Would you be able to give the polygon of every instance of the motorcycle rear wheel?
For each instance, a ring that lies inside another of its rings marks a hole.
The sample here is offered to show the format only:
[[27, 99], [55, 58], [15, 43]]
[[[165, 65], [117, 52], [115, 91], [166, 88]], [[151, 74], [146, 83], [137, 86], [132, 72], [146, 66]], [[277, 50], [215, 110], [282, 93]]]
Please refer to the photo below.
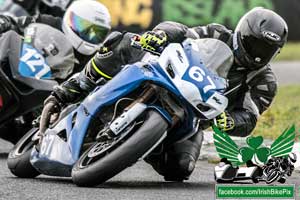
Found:
[[18, 177], [23, 178], [33, 178], [41, 174], [31, 165], [30, 160], [31, 151], [35, 143], [31, 140], [34, 135], [38, 130], [37, 128], [32, 128], [27, 134], [23, 136], [10, 152], [8, 156], [7, 163], [9, 169], [10, 169], [11, 173]]
[[[83, 153], [72, 169], [72, 180], [76, 185], [85, 187], [98, 185], [106, 181], [133, 164], [155, 145], [163, 135], [168, 128], [168, 124], [160, 114], [151, 110], [146, 113], [142, 124], [136, 129], [132, 133], [124, 134], [128, 136], [120, 139], [110, 144], [104, 144], [103, 147], [98, 142], [93, 145]], [[100, 149], [101, 153], [92, 158], [96, 148]]]

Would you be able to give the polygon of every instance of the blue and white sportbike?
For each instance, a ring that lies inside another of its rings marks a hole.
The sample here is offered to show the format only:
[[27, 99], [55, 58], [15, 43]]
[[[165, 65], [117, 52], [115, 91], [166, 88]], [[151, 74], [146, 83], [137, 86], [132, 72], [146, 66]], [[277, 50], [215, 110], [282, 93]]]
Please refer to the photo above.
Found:
[[[105, 85], [97, 88], [80, 103], [69, 106], [62, 111], [58, 119], [44, 130], [32, 129], [10, 152], [8, 160], [8, 166], [12, 173], [19, 177], [35, 177], [41, 174], [56, 176], [72, 177], [73, 182], [80, 186], [94, 186], [106, 181], [137, 161], [144, 158], [160, 144], [169, 144], [188, 138], [198, 131], [200, 123], [210, 121], [224, 111], [227, 106], [228, 101], [224, 93], [228, 82], [220, 76], [225, 76], [232, 63], [233, 57], [231, 50], [225, 43], [212, 39], [200, 39], [198, 40], [187, 40], [181, 44], [175, 43], [169, 44], [159, 56], [146, 54], [143, 61], [125, 66], [121, 72]], [[47, 112], [43, 112], [41, 121], [47, 118]]]

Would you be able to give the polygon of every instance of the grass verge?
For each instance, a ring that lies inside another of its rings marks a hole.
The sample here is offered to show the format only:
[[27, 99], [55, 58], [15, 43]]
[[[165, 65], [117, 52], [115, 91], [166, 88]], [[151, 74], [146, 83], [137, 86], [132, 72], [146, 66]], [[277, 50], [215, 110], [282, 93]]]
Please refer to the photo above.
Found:
[[296, 124], [296, 129], [299, 135], [300, 127], [300, 85], [288, 85], [279, 87], [277, 95], [274, 100], [270, 108], [260, 117], [256, 127], [254, 131], [254, 135], [261, 135], [265, 138], [269, 138], [276, 139], [285, 129], [293, 124]]

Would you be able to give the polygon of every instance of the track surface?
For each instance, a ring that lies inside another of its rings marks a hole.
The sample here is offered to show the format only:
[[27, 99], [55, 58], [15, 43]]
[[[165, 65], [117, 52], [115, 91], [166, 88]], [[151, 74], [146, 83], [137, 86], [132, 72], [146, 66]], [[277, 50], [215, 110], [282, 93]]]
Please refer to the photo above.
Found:
[[[207, 161], [198, 161], [196, 168], [189, 181], [181, 183], [164, 182], [163, 178], [156, 173], [147, 163], [140, 162], [124, 171], [112, 179], [105, 183], [94, 188], [80, 188], [74, 185], [70, 178], [66, 178], [43, 176], [33, 179], [22, 179], [14, 177], [9, 171], [6, 166], [6, 162], [7, 152], [11, 146], [0, 140], [0, 200], [51, 200], [55, 199], [62, 200], [98, 200], [110, 200], [114, 199], [123, 200], [141, 199], [146, 200], [150, 199], [153, 200], [163, 199], [170, 200], [192, 199], [199, 200], [211, 200], [215, 198], [214, 192], [215, 186], [213, 175], [214, 164], [208, 164]], [[287, 182], [300, 187], [300, 173], [295, 173]]]
[[300, 62], [276, 62], [271, 64], [271, 68], [272, 68], [277, 78], [279, 85], [296, 84], [300, 84]]

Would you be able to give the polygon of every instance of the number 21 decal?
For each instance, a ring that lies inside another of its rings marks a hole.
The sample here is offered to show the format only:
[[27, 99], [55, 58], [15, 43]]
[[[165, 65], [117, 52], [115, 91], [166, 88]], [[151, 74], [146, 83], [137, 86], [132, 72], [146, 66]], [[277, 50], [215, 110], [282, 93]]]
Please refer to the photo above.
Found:
[[20, 59], [19, 70], [21, 74], [25, 76], [34, 77], [38, 79], [44, 78], [51, 77], [51, 71], [50, 67], [46, 64], [44, 57], [35, 49], [28, 45], [24, 46], [23, 47], [22, 56]]

